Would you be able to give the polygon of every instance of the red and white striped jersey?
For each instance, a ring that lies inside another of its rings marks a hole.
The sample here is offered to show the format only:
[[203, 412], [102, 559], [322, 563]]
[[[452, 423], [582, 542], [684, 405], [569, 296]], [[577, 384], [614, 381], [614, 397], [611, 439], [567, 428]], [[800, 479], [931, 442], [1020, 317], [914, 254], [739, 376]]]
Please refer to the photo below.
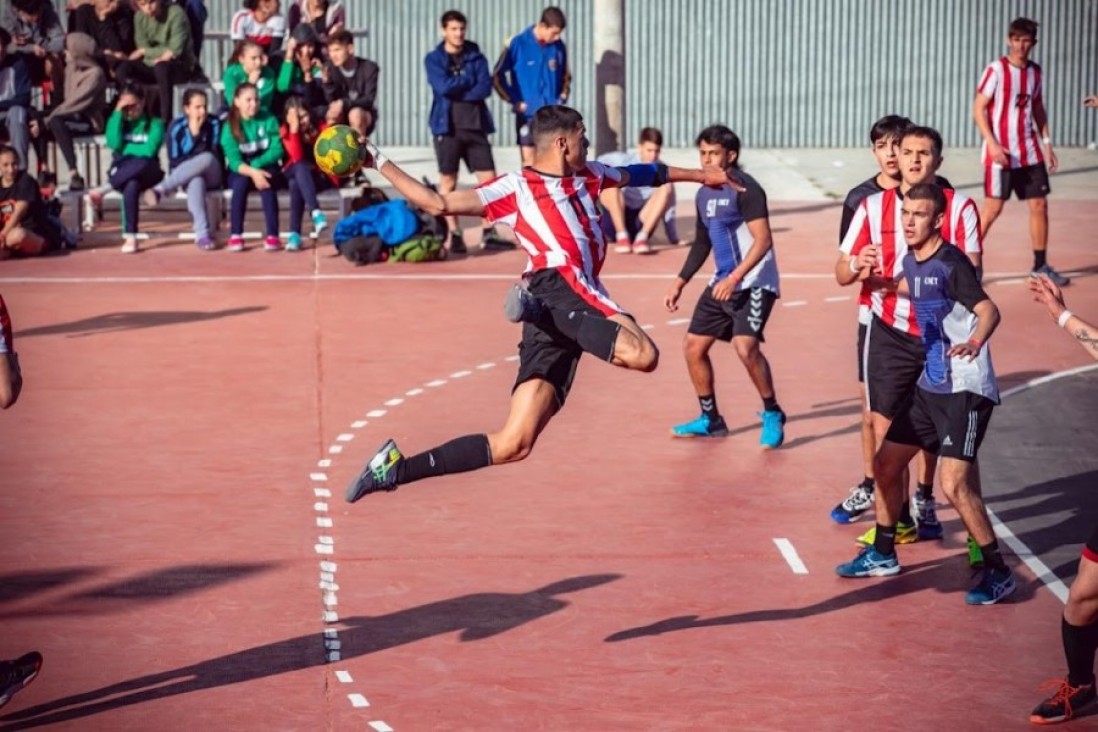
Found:
[[[1005, 56], [987, 65], [978, 87], [978, 93], [991, 100], [987, 108], [987, 119], [995, 138], [1004, 148], [1009, 159], [1009, 169], [1041, 164], [1044, 160], [1032, 114], [1033, 105], [1042, 98], [1041, 68], [1030, 60], [1023, 69], [1012, 65]], [[985, 142], [981, 156], [986, 166], [990, 165]]]
[[2, 296], [0, 296], [0, 354], [14, 353], [14, 349], [11, 320]]
[[603, 312], [621, 312], [620, 308], [610, 299], [598, 279], [607, 252], [607, 243], [600, 225], [598, 198], [603, 188], [620, 186], [621, 176], [617, 169], [595, 162], [590, 162], [574, 175], [559, 177], [542, 174], [528, 168], [500, 176], [477, 187], [476, 191], [484, 207], [486, 219], [508, 225], [529, 257], [525, 272], [529, 273], [545, 269], [557, 269], [581, 296]]
[[[903, 275], [902, 262], [909, 250], [903, 235], [901, 213], [903, 196], [897, 188], [869, 196], [859, 205], [840, 250], [854, 258], [867, 246], [874, 245], [880, 248], [880, 264], [885, 276], [898, 281]], [[982, 254], [982, 238], [977, 207], [972, 199], [952, 189], [943, 189], [946, 199], [946, 208], [941, 231], [942, 238], [962, 250], [966, 254]], [[902, 332], [915, 336], [920, 335], [917, 323], [913, 316], [910, 298], [897, 292], [873, 289], [862, 283], [862, 295], [869, 294], [872, 312], [886, 324]]]

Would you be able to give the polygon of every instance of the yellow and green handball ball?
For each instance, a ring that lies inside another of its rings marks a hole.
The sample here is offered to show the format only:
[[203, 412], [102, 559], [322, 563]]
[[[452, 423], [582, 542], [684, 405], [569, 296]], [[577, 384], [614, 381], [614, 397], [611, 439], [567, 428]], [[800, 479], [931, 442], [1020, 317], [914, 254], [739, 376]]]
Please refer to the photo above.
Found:
[[323, 130], [318, 136], [314, 145], [314, 155], [318, 168], [325, 173], [338, 177], [348, 177], [357, 172], [363, 165], [365, 151], [359, 142], [357, 134], [351, 127], [344, 125], [334, 125]]

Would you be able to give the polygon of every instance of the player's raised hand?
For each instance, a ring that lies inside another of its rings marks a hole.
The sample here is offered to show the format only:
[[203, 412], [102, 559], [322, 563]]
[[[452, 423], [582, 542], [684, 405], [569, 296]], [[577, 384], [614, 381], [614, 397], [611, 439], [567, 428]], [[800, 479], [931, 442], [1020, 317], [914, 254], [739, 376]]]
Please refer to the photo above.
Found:
[[1053, 320], [1058, 320], [1061, 315], [1066, 310], [1066, 306], [1061, 289], [1045, 275], [1038, 275], [1030, 277], [1029, 288], [1035, 300], [1044, 304]]

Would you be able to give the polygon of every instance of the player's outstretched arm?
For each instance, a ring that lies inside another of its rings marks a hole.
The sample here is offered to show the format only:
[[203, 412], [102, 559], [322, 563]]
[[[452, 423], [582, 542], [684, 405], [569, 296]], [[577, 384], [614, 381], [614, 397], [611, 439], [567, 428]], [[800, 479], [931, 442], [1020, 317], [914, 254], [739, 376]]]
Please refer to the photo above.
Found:
[[717, 187], [728, 184], [740, 193], [746, 190], [733, 176], [732, 172], [717, 166], [709, 166], [699, 169], [690, 169], [667, 166], [661, 163], [641, 163], [617, 168], [621, 175], [620, 187], [630, 186], [637, 187], [658, 187], [670, 182], [691, 182], [709, 186]]
[[484, 215], [484, 207], [477, 193], [472, 190], [458, 190], [445, 194], [440, 194], [409, 175], [398, 166], [382, 154], [372, 142], [366, 141], [366, 164], [378, 170], [411, 205], [432, 215], [464, 215], [480, 217]]

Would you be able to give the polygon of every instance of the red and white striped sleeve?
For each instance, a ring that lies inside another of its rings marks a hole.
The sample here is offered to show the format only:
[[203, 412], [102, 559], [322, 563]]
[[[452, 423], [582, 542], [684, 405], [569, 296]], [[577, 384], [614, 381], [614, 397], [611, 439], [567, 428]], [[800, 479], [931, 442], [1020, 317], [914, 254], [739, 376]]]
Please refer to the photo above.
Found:
[[621, 187], [622, 179], [621, 171], [618, 168], [609, 166], [593, 160], [586, 165], [592, 176], [600, 178], [600, 189]]
[[231, 20], [230, 27], [230, 39], [235, 41], [244, 40], [247, 26], [248, 20], [251, 15], [251, 11], [245, 9], [235, 13]]
[[999, 86], [998, 72], [999, 68], [998, 64], [993, 62], [986, 67], [978, 87], [977, 92], [985, 97], [989, 99], [993, 98]]
[[0, 354], [14, 353], [13, 337], [11, 320], [2, 296], [0, 296]]
[[961, 207], [957, 219], [955, 233], [958, 240], [954, 244], [967, 254], [981, 254], [983, 250], [982, 245], [982, 234], [977, 206], [971, 198], [958, 196], [955, 200], [955, 204], [959, 203]]
[[515, 178], [518, 173], [507, 173], [480, 185], [475, 190], [485, 210], [484, 217], [491, 222], [499, 222], [513, 226], [517, 218], [518, 210], [518, 203], [517, 188]]
[[871, 239], [868, 212], [865, 199], [863, 199], [856, 210], [840, 246], [842, 252], [853, 257], [860, 253], [863, 248], [871, 243]]

